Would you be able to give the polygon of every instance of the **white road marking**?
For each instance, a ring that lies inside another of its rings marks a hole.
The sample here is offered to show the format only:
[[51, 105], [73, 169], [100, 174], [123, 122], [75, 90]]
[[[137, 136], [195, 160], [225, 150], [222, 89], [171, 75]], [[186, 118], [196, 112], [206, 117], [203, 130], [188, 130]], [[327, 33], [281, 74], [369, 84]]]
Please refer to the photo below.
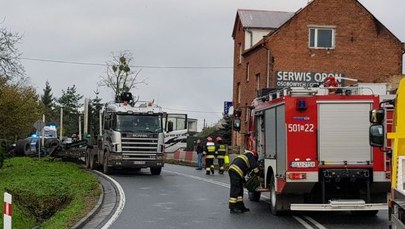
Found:
[[[167, 170], [166, 169], [163, 171], [167, 172], [194, 179], [206, 182], [224, 187], [229, 189], [230, 187], [230, 185], [226, 183], [221, 182], [208, 179], [199, 177], [198, 176], [190, 175], [178, 172]], [[297, 216], [291, 216], [300, 223], [307, 229], [314, 229], [314, 227], [313, 227], [303, 219], [301, 217]], [[305, 218], [317, 227], [317, 228], [322, 229], [326, 229], [326, 227], [325, 227], [310, 217], [308, 216], [302, 216]], [[263, 196], [261, 196], [261, 199], [268, 201], [269, 199], [269, 197]], [[245, 189], [244, 193], [247, 194], [249, 193]]]
[[325, 227], [321, 224], [317, 222], [317, 221], [312, 218], [308, 216], [302, 216], [305, 218], [316, 226], [320, 229], [326, 229], [326, 227]]
[[301, 218], [297, 216], [293, 216], [294, 220], [295, 219], [300, 223], [306, 228], [309, 229], [313, 229], [313, 227], [306, 222], [306, 221]]
[[126, 198], [125, 199], [125, 194], [120, 184], [115, 180], [113, 178], [98, 171], [94, 171], [101, 175], [113, 182], [116, 186], [118, 190], [120, 197], [119, 203], [117, 209], [113, 215], [106, 223], [102, 228], [102, 229], [106, 229], [110, 227], [111, 226], [113, 222], [115, 222], [124, 209]]

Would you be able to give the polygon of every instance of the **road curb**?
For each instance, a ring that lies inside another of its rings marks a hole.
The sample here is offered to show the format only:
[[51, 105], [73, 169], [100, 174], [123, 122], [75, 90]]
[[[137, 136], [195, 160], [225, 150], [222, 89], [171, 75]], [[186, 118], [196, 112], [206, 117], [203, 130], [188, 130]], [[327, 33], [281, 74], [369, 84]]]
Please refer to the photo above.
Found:
[[[101, 193], [97, 202], [97, 203], [93, 209], [84, 217], [78, 222], [73, 226], [70, 228], [75, 229], [81, 228], [91, 220], [100, 210], [103, 204], [104, 200], [104, 187], [103, 189], [102, 184], [100, 181], [99, 187], [101, 191]], [[95, 172], [91, 170], [87, 170], [89, 171], [99, 179], [100, 177], [100, 175]]]

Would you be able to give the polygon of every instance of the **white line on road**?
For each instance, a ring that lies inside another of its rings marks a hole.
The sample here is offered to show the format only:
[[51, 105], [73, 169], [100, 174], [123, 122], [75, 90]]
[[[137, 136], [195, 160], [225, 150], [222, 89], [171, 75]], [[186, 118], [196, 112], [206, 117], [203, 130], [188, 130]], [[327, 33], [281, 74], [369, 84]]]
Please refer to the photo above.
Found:
[[300, 223], [306, 228], [309, 229], [313, 229], [313, 227], [306, 222], [306, 221], [301, 218], [297, 216], [293, 216], [294, 220], [295, 219]]
[[[165, 169], [164, 171], [167, 172], [183, 176], [202, 181], [221, 186], [229, 189], [230, 187], [230, 185], [229, 184], [200, 177], [192, 175], [182, 173], [168, 170]], [[293, 216], [293, 218], [303, 225], [306, 229], [314, 229], [314, 227], [313, 227], [303, 219], [301, 217], [297, 216]], [[326, 227], [325, 227], [310, 217], [308, 216], [302, 216], [304, 217], [318, 228], [321, 229], [326, 229]], [[262, 196], [261, 197], [263, 200], [268, 201], [269, 199], [268, 197]], [[249, 194], [248, 193], [245, 189], [245, 194]]]
[[326, 229], [326, 227], [325, 227], [321, 224], [317, 222], [317, 221], [312, 218], [308, 216], [302, 216], [304, 217], [309, 221], [319, 228], [320, 229]]
[[117, 187], [119, 194], [120, 198], [119, 203], [117, 209], [113, 215], [106, 223], [102, 228], [102, 229], [106, 229], [110, 227], [111, 226], [113, 222], [117, 221], [116, 220], [122, 212], [125, 205], [126, 197], [125, 199], [125, 194], [120, 184], [115, 180], [111, 177], [104, 174], [98, 171], [94, 171], [101, 175], [113, 182], [116, 187]]

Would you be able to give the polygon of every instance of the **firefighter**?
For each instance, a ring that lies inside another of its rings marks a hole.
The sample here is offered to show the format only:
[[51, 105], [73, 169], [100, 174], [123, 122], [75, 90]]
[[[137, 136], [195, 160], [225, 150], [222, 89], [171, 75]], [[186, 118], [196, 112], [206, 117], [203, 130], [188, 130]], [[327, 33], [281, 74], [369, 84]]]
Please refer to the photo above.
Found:
[[211, 137], [207, 137], [207, 141], [204, 153], [205, 155], [205, 161], [206, 175], [214, 174], [214, 168], [215, 150], [216, 148], [212, 138]]
[[231, 213], [242, 213], [250, 211], [250, 209], [245, 207], [243, 200], [243, 194], [244, 190], [243, 184], [245, 181], [245, 176], [251, 171], [257, 174], [260, 172], [257, 161], [258, 158], [256, 152], [253, 150], [250, 151], [245, 151], [245, 153], [238, 156], [233, 160], [228, 170], [229, 175], [230, 179], [230, 191], [229, 208]]
[[223, 143], [223, 142], [222, 138], [218, 136], [216, 139], [216, 156], [218, 163], [219, 170], [219, 174], [224, 174], [224, 161], [227, 150], [227, 145]]

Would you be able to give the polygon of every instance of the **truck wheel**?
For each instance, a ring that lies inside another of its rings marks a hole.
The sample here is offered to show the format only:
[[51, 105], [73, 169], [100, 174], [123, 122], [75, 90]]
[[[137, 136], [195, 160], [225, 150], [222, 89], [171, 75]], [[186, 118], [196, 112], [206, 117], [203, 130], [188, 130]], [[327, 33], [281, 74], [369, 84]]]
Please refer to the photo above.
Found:
[[16, 147], [15, 152], [17, 156], [25, 156], [29, 154], [30, 152], [30, 143], [28, 139], [23, 139], [25, 140], [18, 140], [16, 144]]
[[160, 175], [161, 173], [162, 167], [151, 167], [150, 170], [152, 175]]
[[91, 148], [87, 148], [87, 149], [85, 153], [85, 166], [86, 168], [90, 168], [90, 164], [91, 152]]
[[96, 156], [95, 156], [91, 154], [90, 155], [89, 160], [90, 164], [90, 168], [91, 170], [95, 170], [98, 169], [99, 166], [98, 165], [96, 161]]
[[[111, 174], [111, 170], [112, 170], [108, 165], [108, 161], [107, 157], [104, 157], [103, 168], [103, 173], [107, 175]], [[92, 159], [93, 161], [95, 160], [93, 159]]]
[[248, 194], [249, 200], [252, 201], [258, 202], [260, 200], [261, 192], [258, 192], [254, 191], [254, 192], [249, 191]]
[[281, 214], [281, 210], [282, 204], [281, 206], [279, 195], [277, 195], [275, 188], [275, 182], [274, 178], [272, 178], [270, 184], [270, 209], [272, 214], [275, 215], [279, 215]]

